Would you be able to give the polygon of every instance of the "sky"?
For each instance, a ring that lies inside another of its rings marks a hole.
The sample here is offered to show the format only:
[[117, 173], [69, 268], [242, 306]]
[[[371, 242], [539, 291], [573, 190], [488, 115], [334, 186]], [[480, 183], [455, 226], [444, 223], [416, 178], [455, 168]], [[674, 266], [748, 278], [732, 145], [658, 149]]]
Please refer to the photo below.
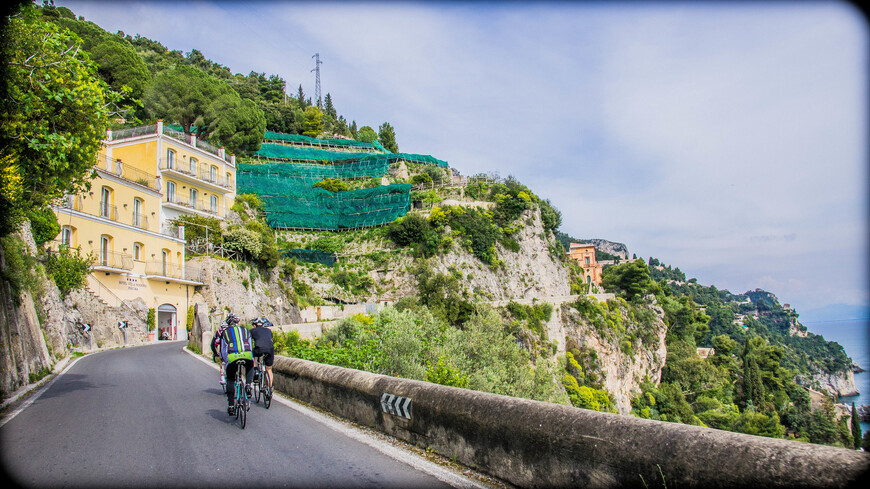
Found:
[[599, 238], [626, 244], [631, 255], [656, 258], [704, 284], [739, 293], [759, 288], [772, 292], [804, 317], [838, 319], [870, 306], [868, 279], [868, 21], [848, 2], [522, 2], [372, 2], [94, 1], [54, 0], [108, 31], [143, 36], [185, 53], [194, 49], [237, 74], [255, 72], [283, 77], [292, 96], [300, 84], [307, 95], [315, 95], [315, 52], [320, 56], [321, 94], [329, 93], [339, 114], [361, 127], [391, 123], [401, 152], [435, 155], [466, 176], [481, 173], [513, 176], [562, 212], [561, 231], [580, 239]]

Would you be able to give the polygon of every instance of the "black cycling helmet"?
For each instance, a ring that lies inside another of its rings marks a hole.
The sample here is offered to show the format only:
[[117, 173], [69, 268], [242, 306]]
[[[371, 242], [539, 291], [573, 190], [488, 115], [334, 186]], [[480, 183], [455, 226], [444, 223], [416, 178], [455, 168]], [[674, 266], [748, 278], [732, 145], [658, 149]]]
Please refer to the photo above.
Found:
[[273, 325], [269, 320], [264, 317], [262, 318], [260, 318], [263, 326], [268, 328], [273, 326]]
[[236, 325], [240, 323], [240, 318], [236, 315], [234, 313], [230, 313], [227, 317], [226, 321], [228, 325], [233, 326], [231, 325]]
[[264, 318], [256, 318], [251, 321], [251, 325], [255, 327], [262, 325], [264, 321]]

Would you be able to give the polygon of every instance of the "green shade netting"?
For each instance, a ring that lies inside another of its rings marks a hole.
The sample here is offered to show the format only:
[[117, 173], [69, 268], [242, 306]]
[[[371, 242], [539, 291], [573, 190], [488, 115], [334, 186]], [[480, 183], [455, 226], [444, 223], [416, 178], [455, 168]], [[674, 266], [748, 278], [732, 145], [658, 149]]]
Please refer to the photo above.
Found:
[[281, 249], [280, 252], [284, 257], [293, 258], [299, 261], [311, 263], [318, 263], [332, 267], [337, 259], [334, 253], [328, 253], [317, 250], [299, 249]]
[[447, 162], [428, 155], [405, 153], [388, 153], [384, 154], [374, 153], [360, 153], [326, 150], [314, 148], [300, 147], [275, 144], [262, 144], [260, 149], [254, 155], [263, 158], [283, 160], [312, 161], [331, 163], [343, 163], [357, 161], [371, 161], [392, 163], [400, 161], [407, 161], [412, 163], [436, 165], [445, 168], [449, 166]]
[[312, 145], [323, 145], [344, 146], [356, 148], [366, 148], [371, 150], [386, 151], [378, 141], [370, 142], [372, 143], [353, 140], [334, 138], [315, 138], [302, 135], [278, 133], [271, 131], [265, 131], [264, 140], [269, 140], [286, 141], [296, 143]]
[[[375, 160], [349, 162], [344, 164], [285, 163], [245, 164], [239, 164], [237, 170], [239, 185], [247, 184], [247, 179], [242, 176], [261, 177], [267, 177], [273, 179], [293, 178], [303, 180], [310, 186], [315, 182], [328, 178], [337, 179], [372, 178], [386, 176], [390, 166], [389, 161]], [[255, 193], [261, 193], [255, 188], [247, 188]], [[238, 189], [239, 193], [251, 193]], [[263, 180], [257, 180], [258, 184]]]
[[[428, 155], [387, 152], [377, 141], [370, 143], [339, 139], [318, 139], [300, 135], [265, 132], [265, 141], [284, 141], [294, 144], [264, 143], [255, 156], [268, 161], [261, 163], [241, 163], [237, 165], [237, 193], [250, 193], [260, 195], [268, 223], [274, 228], [330, 230], [352, 229], [383, 225], [405, 215], [410, 209], [410, 184], [395, 184], [335, 193], [319, 188], [313, 188], [313, 184], [326, 178], [343, 180], [382, 177], [388, 174], [391, 164], [401, 161], [447, 168], [448, 163]], [[343, 151], [335, 147], [344, 147], [358, 151]], [[321, 149], [329, 145], [333, 149]]]
[[[352, 229], [383, 225], [405, 215], [410, 208], [410, 184], [395, 184], [335, 193], [319, 188], [311, 188], [311, 178], [290, 178], [275, 174], [244, 172], [237, 173], [237, 192], [242, 193], [257, 193], [261, 198], [269, 225], [274, 228], [289, 228], [331, 230]], [[296, 166], [286, 164], [278, 166]]]

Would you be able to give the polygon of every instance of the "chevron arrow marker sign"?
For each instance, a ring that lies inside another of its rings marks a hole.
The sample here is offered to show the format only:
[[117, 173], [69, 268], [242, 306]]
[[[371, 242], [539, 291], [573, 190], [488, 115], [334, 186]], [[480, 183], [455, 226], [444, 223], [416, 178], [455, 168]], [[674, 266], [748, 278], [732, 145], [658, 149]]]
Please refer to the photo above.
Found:
[[382, 410], [387, 413], [409, 419], [411, 419], [411, 400], [408, 398], [402, 397], [387, 393], [383, 393], [381, 397], [381, 402]]

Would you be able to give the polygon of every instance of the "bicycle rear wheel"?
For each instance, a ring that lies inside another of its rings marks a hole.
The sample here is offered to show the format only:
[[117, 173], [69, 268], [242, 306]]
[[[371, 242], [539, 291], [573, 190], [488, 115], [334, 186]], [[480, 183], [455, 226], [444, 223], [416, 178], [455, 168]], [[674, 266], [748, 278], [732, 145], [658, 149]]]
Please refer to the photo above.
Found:
[[240, 422], [241, 429], [245, 429], [246, 423], [247, 410], [245, 405], [243, 404], [239, 407], [238, 412], [238, 418]]

